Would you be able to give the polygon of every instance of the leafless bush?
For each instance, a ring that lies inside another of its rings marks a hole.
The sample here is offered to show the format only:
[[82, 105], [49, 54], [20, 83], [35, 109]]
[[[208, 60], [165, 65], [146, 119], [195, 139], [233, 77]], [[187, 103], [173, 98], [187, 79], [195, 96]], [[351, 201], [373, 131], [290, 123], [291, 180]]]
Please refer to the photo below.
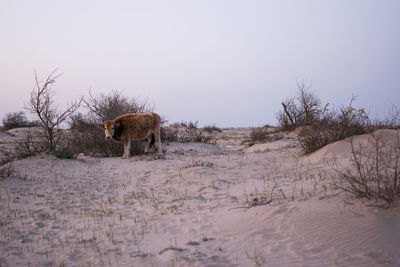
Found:
[[356, 147], [351, 139], [352, 163], [353, 167], [340, 172], [341, 181], [337, 186], [344, 191], [361, 198], [365, 198], [369, 200], [382, 201], [388, 206], [400, 196], [400, 139], [398, 133], [395, 145], [391, 145], [385, 144], [380, 134], [372, 134], [373, 138], [372, 145], [372, 150], [360, 146]]
[[303, 82], [297, 82], [298, 92], [298, 96], [295, 98], [288, 98], [282, 103], [283, 110], [278, 112], [276, 116], [280, 126], [284, 130], [292, 130], [296, 127], [300, 126], [309, 125], [315, 121], [318, 120], [319, 116], [318, 110], [320, 110], [321, 102], [319, 98], [313, 93], [309, 91], [309, 87]]
[[1, 161], [0, 166], [0, 180], [10, 178], [10, 177], [23, 179], [26, 180], [26, 176], [27, 175], [23, 176], [15, 169], [13, 165], [13, 161], [15, 160], [15, 157], [13, 153], [7, 153], [6, 158]]
[[42, 131], [38, 131], [37, 128], [28, 128], [28, 129], [25, 134], [25, 137], [20, 141], [19, 141], [15, 147], [15, 154], [16, 158], [24, 158], [35, 155], [48, 150], [48, 144], [46, 140], [46, 137], [44, 136]]
[[299, 123], [302, 125], [309, 125], [313, 123], [314, 121], [318, 120], [319, 111], [321, 106], [321, 100], [313, 93], [309, 91], [309, 87], [306, 86], [304, 82], [300, 83], [298, 83], [299, 93], [298, 97], [297, 99], [300, 104], [300, 114]]
[[121, 91], [114, 90], [107, 94], [101, 94], [95, 98], [89, 91], [89, 98], [84, 100], [85, 106], [89, 111], [89, 115], [93, 118], [95, 118], [97, 122], [102, 122], [106, 120], [111, 120], [121, 115], [128, 113], [139, 113], [150, 112], [155, 108], [150, 105], [148, 101], [141, 102], [134, 98], [130, 98], [123, 95]]
[[11, 144], [11, 146], [6, 149], [2, 149], [1, 153], [0, 162], [0, 166], [18, 159], [24, 158], [48, 151], [48, 145], [46, 140], [42, 133], [42, 129], [38, 127], [29, 127], [24, 130], [25, 135], [20, 140], [16, 142]]
[[47, 141], [47, 149], [53, 152], [56, 148], [58, 143], [62, 136], [62, 132], [61, 126], [67, 119], [71, 115], [79, 108], [82, 98], [73, 102], [63, 111], [58, 111], [57, 106], [54, 101], [55, 92], [51, 89], [56, 80], [61, 74], [56, 75], [57, 69], [50, 73], [44, 82], [38, 80], [37, 75], [35, 71], [35, 89], [32, 90], [30, 99], [26, 108], [39, 120]]
[[283, 107], [283, 111], [279, 111], [276, 115], [277, 119], [282, 130], [292, 130], [296, 127], [298, 114], [299, 113], [298, 108], [294, 100], [294, 98], [288, 98], [283, 102], [281, 103]]
[[13, 149], [9, 149], [4, 151], [2, 151], [2, 156], [0, 160], [0, 180], [5, 179], [11, 177], [20, 177], [19, 173], [17, 172], [13, 166], [13, 161], [14, 161], [16, 157], [14, 151], [11, 150]]

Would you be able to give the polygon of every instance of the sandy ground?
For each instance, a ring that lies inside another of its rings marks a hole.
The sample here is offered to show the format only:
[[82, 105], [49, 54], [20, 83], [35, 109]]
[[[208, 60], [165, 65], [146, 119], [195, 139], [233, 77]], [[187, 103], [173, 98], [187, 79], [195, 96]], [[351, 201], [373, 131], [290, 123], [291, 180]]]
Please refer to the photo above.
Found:
[[[80, 157], [76, 160], [60, 160], [48, 155], [41, 155], [12, 162], [17, 174], [0, 182], [0, 266], [9, 266], [336, 266], [400, 266], [400, 209], [398, 204], [386, 209], [374, 207], [336, 191], [331, 185], [336, 174], [334, 166], [338, 157], [343, 161], [348, 155], [348, 143], [339, 143], [323, 149], [308, 157], [303, 157], [293, 134], [271, 143], [248, 146], [249, 128], [230, 128], [214, 134], [214, 144], [176, 143], [163, 144], [165, 157], [150, 155], [133, 157], [129, 159]], [[13, 141], [14, 137], [2, 132], [0, 140], [3, 145]], [[389, 131], [387, 139], [396, 135]], [[365, 136], [356, 140], [365, 140]]]

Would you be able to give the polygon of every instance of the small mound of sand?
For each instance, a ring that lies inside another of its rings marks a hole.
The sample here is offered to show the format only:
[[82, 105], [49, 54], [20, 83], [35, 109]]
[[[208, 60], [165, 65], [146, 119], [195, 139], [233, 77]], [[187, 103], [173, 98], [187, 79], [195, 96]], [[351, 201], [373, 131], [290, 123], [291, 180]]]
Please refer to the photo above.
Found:
[[371, 134], [366, 134], [350, 137], [344, 140], [339, 141], [328, 145], [320, 149], [314, 153], [307, 157], [307, 159], [314, 163], [321, 161], [325, 159], [331, 159], [349, 156], [351, 153], [351, 140], [355, 148], [363, 147], [361, 149], [372, 149], [375, 141], [374, 137], [380, 138], [385, 147], [389, 148], [394, 146], [399, 143], [400, 137], [400, 131], [398, 130], [381, 129], [376, 131]]

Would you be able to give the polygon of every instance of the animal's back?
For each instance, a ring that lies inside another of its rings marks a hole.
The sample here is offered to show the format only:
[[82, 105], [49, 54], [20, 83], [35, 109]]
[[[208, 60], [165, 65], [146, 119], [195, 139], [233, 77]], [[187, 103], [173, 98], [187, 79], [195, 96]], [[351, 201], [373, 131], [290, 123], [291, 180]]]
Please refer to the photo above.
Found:
[[134, 113], [130, 113], [119, 116], [114, 121], [120, 123], [122, 132], [129, 132], [132, 138], [145, 138], [150, 132], [154, 132], [158, 126], [160, 128], [160, 119], [159, 115], [153, 112], [147, 113], [140, 113], [138, 114]]
[[124, 123], [130, 123], [132, 122], [137, 123], [150, 122], [155, 123], [160, 121], [160, 119], [159, 115], [153, 112], [150, 112], [146, 113], [129, 113], [119, 116], [113, 120], [115, 120], [115, 122]]

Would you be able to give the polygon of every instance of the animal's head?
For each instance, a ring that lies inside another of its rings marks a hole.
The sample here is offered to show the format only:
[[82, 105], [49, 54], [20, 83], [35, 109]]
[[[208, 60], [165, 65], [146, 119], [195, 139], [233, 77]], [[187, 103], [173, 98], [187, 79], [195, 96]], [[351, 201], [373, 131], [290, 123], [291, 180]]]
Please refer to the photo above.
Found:
[[114, 137], [115, 129], [120, 126], [120, 123], [113, 121], [115, 120], [109, 120], [111, 121], [106, 121], [102, 124], [99, 125], [104, 128], [105, 132], [105, 138], [108, 139], [112, 139], [113, 135]]

